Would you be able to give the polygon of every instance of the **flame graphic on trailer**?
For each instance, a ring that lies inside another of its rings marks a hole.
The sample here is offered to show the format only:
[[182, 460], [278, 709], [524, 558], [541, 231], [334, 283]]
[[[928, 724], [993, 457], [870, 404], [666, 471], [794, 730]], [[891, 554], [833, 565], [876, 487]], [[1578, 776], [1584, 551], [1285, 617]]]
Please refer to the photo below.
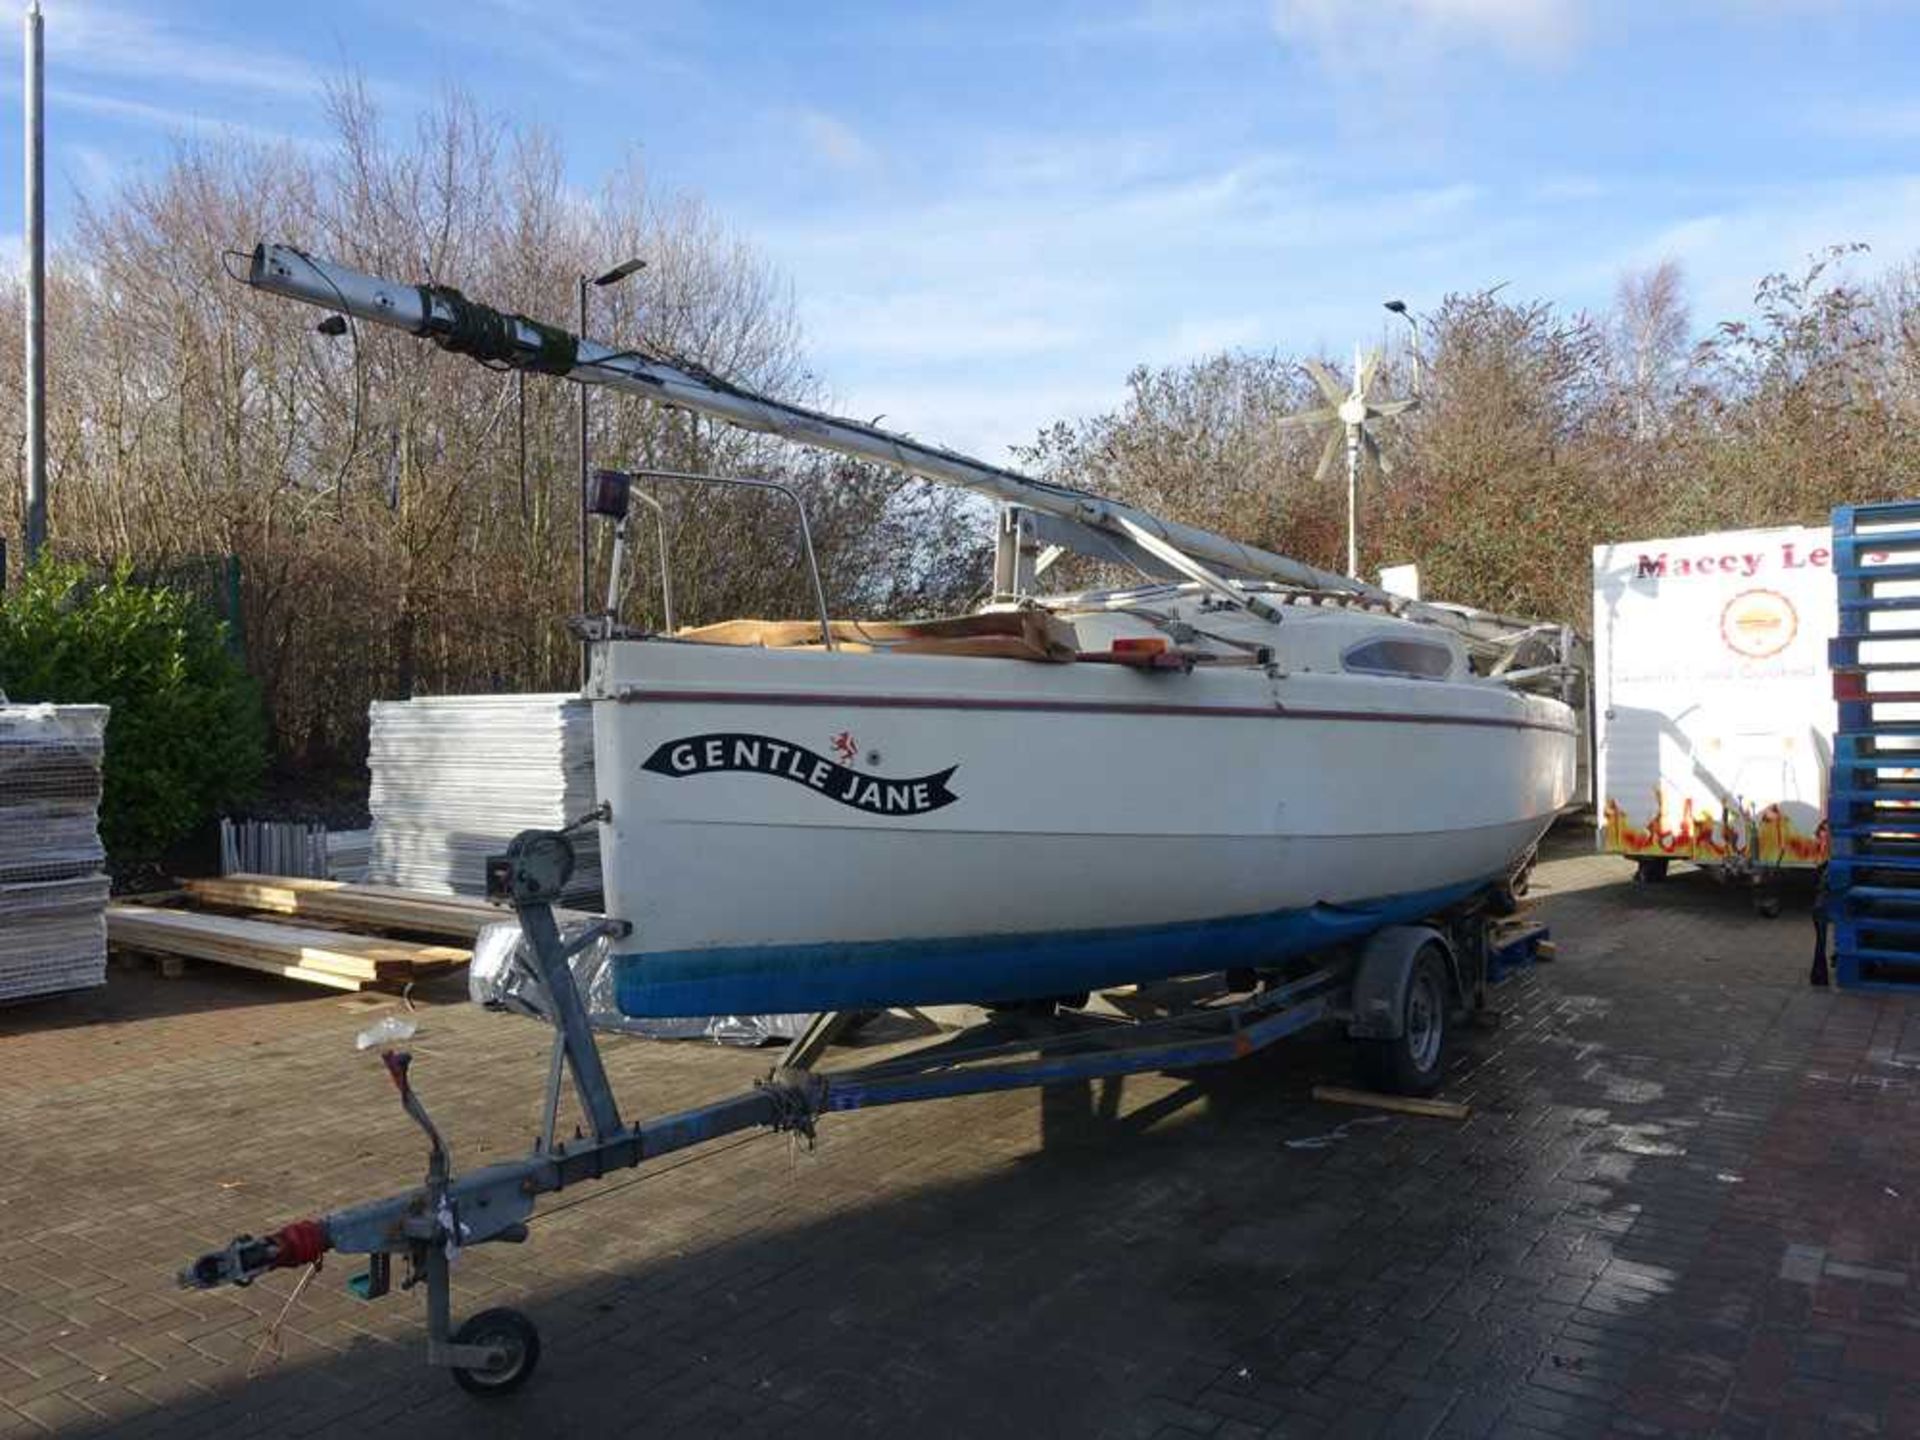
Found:
[[1818, 866], [1827, 857], [1825, 798], [1835, 716], [1827, 664], [1827, 642], [1837, 629], [1837, 598], [1827, 528], [1791, 527], [1613, 544], [1594, 549], [1595, 690], [1599, 848], [1623, 856], [1683, 860], [1737, 869]]
[[1665, 818], [1674, 812], [1656, 785], [1652, 811], [1643, 825], [1636, 827], [1615, 798], [1607, 797], [1602, 814], [1603, 850], [1632, 857], [1684, 859], [1704, 864], [1778, 866], [1815, 866], [1826, 861], [1828, 851], [1827, 823], [1823, 817], [1810, 835], [1802, 830], [1778, 803], [1753, 813], [1734, 803], [1716, 814], [1708, 809], [1697, 810], [1691, 796], [1683, 799], [1678, 808], [1678, 821], [1670, 825]]

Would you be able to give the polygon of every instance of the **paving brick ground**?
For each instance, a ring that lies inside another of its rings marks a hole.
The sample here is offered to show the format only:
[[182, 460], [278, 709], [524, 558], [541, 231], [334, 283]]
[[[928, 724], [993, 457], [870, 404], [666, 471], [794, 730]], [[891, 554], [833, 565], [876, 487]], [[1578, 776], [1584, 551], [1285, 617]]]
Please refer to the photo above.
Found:
[[[813, 1154], [770, 1136], [638, 1171], [621, 1194], [549, 1213], [525, 1248], [489, 1247], [459, 1265], [457, 1307], [515, 1303], [537, 1316], [548, 1350], [540, 1375], [520, 1396], [482, 1408], [418, 1364], [419, 1300], [408, 1295], [367, 1306], [342, 1293], [349, 1264], [337, 1256], [289, 1310], [276, 1364], [255, 1354], [294, 1277], [202, 1296], [173, 1288], [175, 1267], [234, 1234], [398, 1188], [419, 1175], [421, 1147], [354, 1033], [382, 1009], [249, 975], [201, 970], [175, 982], [121, 971], [97, 994], [0, 1014], [0, 1435], [558, 1434], [1138, 1436], [1920, 1435], [1919, 1003], [1808, 990], [1805, 901], [1772, 923], [1701, 876], [1636, 891], [1621, 865], [1574, 852], [1543, 865], [1538, 889], [1562, 958], [1501, 992], [1506, 1023], [1459, 1048], [1448, 1093], [1475, 1107], [1466, 1124], [1371, 1115], [1310, 1102], [1308, 1085], [1347, 1077], [1338, 1040], [1298, 1041], [1225, 1072], [955, 1101], [832, 1118]], [[537, 1025], [448, 1001], [424, 1008], [416, 1080], [467, 1165], [524, 1149], [533, 1128], [547, 1040]], [[765, 1068], [766, 1054], [618, 1043], [610, 1064], [629, 1110], [663, 1110], [736, 1089]]]

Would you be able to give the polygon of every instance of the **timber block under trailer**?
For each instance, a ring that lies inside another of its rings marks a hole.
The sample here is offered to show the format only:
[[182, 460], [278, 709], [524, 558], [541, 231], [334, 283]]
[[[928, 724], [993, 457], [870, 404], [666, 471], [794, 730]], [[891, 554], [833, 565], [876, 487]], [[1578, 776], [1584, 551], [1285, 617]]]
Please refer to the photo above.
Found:
[[[630, 1123], [621, 1121], [569, 961], [587, 942], [622, 926], [613, 920], [564, 945], [551, 910], [570, 867], [571, 845], [563, 833], [529, 831], [488, 866], [490, 892], [512, 903], [553, 1009], [555, 1041], [541, 1138], [526, 1157], [453, 1175], [447, 1147], [412, 1084], [410, 1054], [389, 1049], [382, 1058], [407, 1112], [429, 1139], [426, 1182], [414, 1189], [291, 1224], [263, 1237], [244, 1235], [193, 1262], [178, 1277], [183, 1288], [246, 1285], [270, 1271], [314, 1265], [329, 1251], [369, 1256], [369, 1268], [348, 1283], [368, 1301], [390, 1293], [394, 1257], [405, 1262], [402, 1288], [426, 1285], [427, 1359], [477, 1396], [503, 1395], [522, 1386], [537, 1366], [541, 1343], [531, 1320], [510, 1308], [485, 1310], [453, 1328], [449, 1267], [463, 1248], [491, 1242], [523, 1243], [539, 1198], [747, 1129], [786, 1131], [812, 1138], [818, 1117], [839, 1111], [1155, 1071], [1180, 1072], [1240, 1060], [1320, 1022], [1345, 1021], [1373, 1088], [1428, 1096], [1439, 1087], [1453, 1019], [1481, 1011], [1488, 992], [1526, 964], [1551, 955], [1545, 926], [1502, 918], [1507, 907], [1495, 891], [1424, 923], [1392, 926], [1281, 973], [1235, 974], [1246, 985], [1156, 1014], [1146, 1002], [1129, 1010], [1006, 1011], [908, 1052], [847, 1070], [819, 1071], [813, 1066], [851, 1019], [822, 1015], [791, 1043], [778, 1065], [749, 1091], [676, 1113]], [[562, 1067], [570, 1071], [592, 1134], [569, 1141], [554, 1140]]]

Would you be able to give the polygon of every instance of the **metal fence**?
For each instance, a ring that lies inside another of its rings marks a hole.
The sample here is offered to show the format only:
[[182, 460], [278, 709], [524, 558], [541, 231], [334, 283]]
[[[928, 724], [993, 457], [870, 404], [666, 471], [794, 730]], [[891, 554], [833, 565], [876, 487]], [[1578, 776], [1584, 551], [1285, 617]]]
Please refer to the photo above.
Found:
[[236, 554], [184, 558], [173, 561], [134, 566], [131, 573], [135, 582], [144, 586], [170, 589], [191, 595], [222, 619], [226, 626], [229, 648], [237, 656], [244, 657], [246, 650], [242, 591], [243, 571], [241, 561]]
[[[244, 574], [240, 556], [228, 554], [189, 557], [132, 566], [130, 576], [137, 585], [179, 591], [193, 597], [225, 623], [229, 649], [236, 657], [244, 658], [247, 651], [242, 593]], [[63, 551], [54, 546], [52, 553], [64, 561], [81, 565], [104, 578], [115, 568], [93, 552]], [[10, 578], [8, 538], [0, 535], [0, 593], [4, 593]]]
[[221, 874], [245, 873], [320, 878], [329, 878], [328, 833], [324, 823], [242, 820], [220, 818]]

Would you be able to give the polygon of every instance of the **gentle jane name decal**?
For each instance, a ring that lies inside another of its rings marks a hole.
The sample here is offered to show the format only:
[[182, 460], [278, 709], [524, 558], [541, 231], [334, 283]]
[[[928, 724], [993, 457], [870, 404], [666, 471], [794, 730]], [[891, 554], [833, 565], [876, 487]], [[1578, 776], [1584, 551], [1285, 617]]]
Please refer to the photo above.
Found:
[[747, 772], [771, 776], [799, 784], [848, 807], [878, 815], [919, 815], [938, 810], [959, 798], [946, 785], [958, 765], [924, 776], [893, 779], [863, 774], [828, 759], [803, 746], [761, 735], [738, 733], [712, 733], [662, 743], [643, 764], [642, 769], [675, 779], [717, 772]]

